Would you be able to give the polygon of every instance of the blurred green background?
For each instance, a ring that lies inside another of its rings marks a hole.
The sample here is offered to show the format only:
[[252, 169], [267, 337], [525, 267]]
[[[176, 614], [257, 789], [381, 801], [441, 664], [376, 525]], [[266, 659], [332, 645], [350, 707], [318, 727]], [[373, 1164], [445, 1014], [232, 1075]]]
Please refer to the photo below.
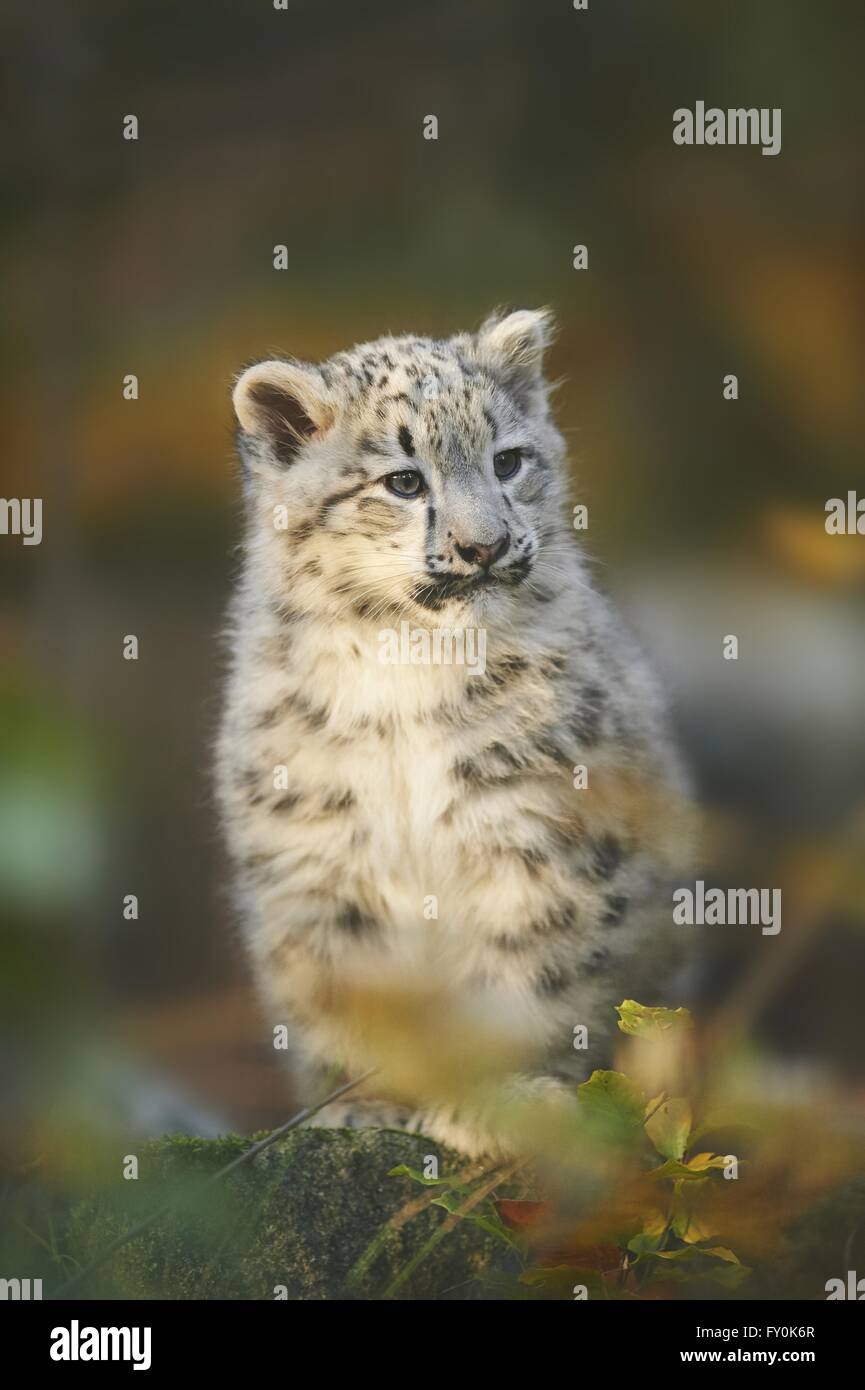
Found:
[[[775, 939], [746, 928], [720, 930], [705, 942], [701, 992], [795, 1088], [836, 1086], [860, 1114], [863, 1099], [861, 854], [865, 821], [865, 538], [825, 536], [825, 500], [862, 486], [863, 93], [856, 3], [595, 1], [581, 14], [566, 0], [439, 0], [435, 5], [244, 0], [94, 0], [74, 6], [46, 1], [4, 8], [3, 409], [4, 494], [44, 498], [43, 545], [0, 540], [3, 648], [2, 1055], [8, 1086], [0, 1126], [9, 1159], [73, 1167], [95, 1131], [248, 1130], [280, 1120], [293, 1103], [252, 997], [229, 907], [224, 859], [212, 807], [209, 752], [219, 708], [220, 620], [236, 562], [238, 506], [228, 392], [240, 365], [275, 351], [314, 359], [389, 330], [441, 334], [473, 327], [494, 305], [553, 306], [561, 329], [550, 360], [574, 471], [574, 499], [588, 503], [597, 574], [631, 616], [674, 693], [677, 719], [708, 815], [702, 874], [713, 882], [784, 888], [784, 931]], [[671, 113], [696, 103], [782, 108], [783, 149], [675, 147]], [[725, 634], [740, 636], [739, 663], [720, 658]], [[740, 400], [723, 400], [722, 377], [739, 375]], [[139, 636], [140, 660], [121, 659], [126, 633]], [[139, 375], [140, 400], [123, 401], [125, 374]], [[139, 117], [139, 141], [122, 139], [123, 116]], [[122, 918], [126, 893], [140, 896], [139, 920]], [[273, 270], [274, 244], [288, 245], [289, 270]], [[589, 270], [571, 268], [576, 243], [588, 245]], [[438, 141], [421, 138], [425, 115], [439, 117]]]

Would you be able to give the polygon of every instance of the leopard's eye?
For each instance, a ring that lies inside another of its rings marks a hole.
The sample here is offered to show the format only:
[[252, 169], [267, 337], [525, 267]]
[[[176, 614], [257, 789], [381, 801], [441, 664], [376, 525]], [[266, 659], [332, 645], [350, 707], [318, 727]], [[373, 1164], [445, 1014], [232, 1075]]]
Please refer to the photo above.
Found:
[[494, 470], [497, 477], [504, 480], [514, 477], [521, 467], [522, 461], [522, 454], [520, 449], [514, 448], [497, 453], [494, 457]]
[[417, 470], [404, 470], [386, 476], [383, 481], [388, 489], [397, 496], [406, 498], [417, 497], [424, 489], [423, 477]]

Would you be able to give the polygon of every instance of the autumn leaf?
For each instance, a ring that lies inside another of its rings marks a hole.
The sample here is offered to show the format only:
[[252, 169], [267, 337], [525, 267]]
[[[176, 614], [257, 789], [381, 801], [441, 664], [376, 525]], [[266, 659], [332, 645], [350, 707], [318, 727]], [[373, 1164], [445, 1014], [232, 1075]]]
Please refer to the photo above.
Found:
[[742, 1264], [732, 1250], [721, 1246], [710, 1247], [693, 1244], [689, 1244], [676, 1249], [647, 1252], [644, 1258], [651, 1263], [650, 1282], [680, 1282], [693, 1279], [707, 1280], [729, 1288], [736, 1288], [747, 1279], [751, 1270]]
[[633, 1000], [624, 1000], [622, 1004], [616, 1007], [620, 1017], [618, 1024], [620, 1030], [629, 1035], [644, 1038], [657, 1038], [678, 1030], [685, 1030], [693, 1028], [693, 1021], [689, 1011], [683, 1007], [673, 1010], [662, 1007], [653, 1007], [640, 1004]]
[[555, 1223], [555, 1209], [551, 1202], [516, 1199], [502, 1199], [497, 1200], [496, 1205], [503, 1222], [512, 1229], [520, 1231], [536, 1229], [541, 1226], [549, 1227]]
[[591, 1243], [578, 1236], [570, 1236], [553, 1204], [545, 1201], [498, 1199], [495, 1206], [504, 1225], [523, 1237], [542, 1268], [567, 1265], [599, 1270], [616, 1269], [621, 1257], [620, 1246], [611, 1242]]
[[658, 1106], [645, 1123], [645, 1131], [657, 1151], [665, 1158], [676, 1160], [683, 1158], [687, 1146], [693, 1120], [691, 1107], [686, 1099], [668, 1099]]
[[705, 1181], [713, 1170], [723, 1169], [727, 1164], [727, 1157], [705, 1153], [684, 1161], [671, 1158], [665, 1163], [652, 1171], [652, 1178], [678, 1181]]
[[598, 1137], [614, 1144], [629, 1142], [642, 1127], [647, 1099], [642, 1089], [628, 1077], [618, 1072], [595, 1070], [587, 1081], [578, 1087], [578, 1098], [583, 1115]]

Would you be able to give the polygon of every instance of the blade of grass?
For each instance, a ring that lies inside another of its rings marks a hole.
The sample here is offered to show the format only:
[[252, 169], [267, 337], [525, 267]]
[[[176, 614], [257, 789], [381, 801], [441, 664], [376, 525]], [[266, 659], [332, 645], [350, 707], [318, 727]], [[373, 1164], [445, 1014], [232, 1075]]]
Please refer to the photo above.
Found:
[[481, 1183], [466, 1199], [456, 1211], [448, 1215], [426, 1243], [393, 1278], [382, 1295], [382, 1299], [391, 1299], [396, 1292], [411, 1276], [423, 1261], [440, 1242], [455, 1229], [459, 1222], [486, 1198], [501, 1183], [510, 1179], [518, 1171], [527, 1164], [528, 1160], [520, 1159], [508, 1165], [494, 1169], [486, 1181]]
[[[359, 1286], [392, 1234], [400, 1229], [422, 1211], [429, 1207], [440, 1193], [440, 1188], [433, 1187], [410, 1199], [378, 1230], [372, 1240], [355, 1262], [346, 1278], [346, 1288], [351, 1291]], [[482, 1167], [475, 1162], [455, 1175], [453, 1180], [455, 1184], [471, 1182], [483, 1172]]]

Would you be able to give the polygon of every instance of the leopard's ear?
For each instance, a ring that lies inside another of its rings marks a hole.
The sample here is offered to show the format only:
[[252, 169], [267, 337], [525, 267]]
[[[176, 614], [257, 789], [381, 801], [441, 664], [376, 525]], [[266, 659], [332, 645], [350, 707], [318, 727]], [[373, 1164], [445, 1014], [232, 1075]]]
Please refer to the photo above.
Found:
[[286, 467], [295, 459], [302, 446], [333, 423], [334, 411], [328, 400], [325, 383], [317, 367], [289, 360], [268, 360], [248, 367], [237, 380], [233, 393], [233, 403], [241, 434], [240, 448], [246, 462], [253, 456], [257, 459], [269, 457], [281, 467]]
[[506, 386], [518, 393], [536, 386], [542, 380], [542, 365], [544, 352], [554, 336], [554, 322], [552, 313], [547, 307], [535, 310], [517, 310], [510, 312], [496, 312], [487, 319], [477, 334], [477, 354], [480, 360], [490, 366], [503, 380]]

